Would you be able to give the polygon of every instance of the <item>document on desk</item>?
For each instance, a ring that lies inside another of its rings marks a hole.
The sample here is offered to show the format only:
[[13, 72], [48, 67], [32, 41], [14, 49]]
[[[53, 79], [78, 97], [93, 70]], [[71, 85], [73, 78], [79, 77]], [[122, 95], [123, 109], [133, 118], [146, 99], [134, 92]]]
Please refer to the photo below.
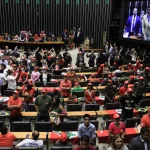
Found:
[[121, 114], [122, 110], [123, 109], [116, 109], [115, 111], [119, 114]]

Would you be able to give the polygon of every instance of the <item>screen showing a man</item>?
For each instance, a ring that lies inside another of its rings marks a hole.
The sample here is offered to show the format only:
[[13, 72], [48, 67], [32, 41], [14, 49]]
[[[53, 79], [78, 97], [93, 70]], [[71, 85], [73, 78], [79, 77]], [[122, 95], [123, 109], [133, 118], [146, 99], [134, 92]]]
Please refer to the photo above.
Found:
[[150, 0], [144, 1], [126, 1], [125, 4], [124, 21], [124, 27], [123, 34], [123, 38], [127, 38], [139, 40], [150, 41]]

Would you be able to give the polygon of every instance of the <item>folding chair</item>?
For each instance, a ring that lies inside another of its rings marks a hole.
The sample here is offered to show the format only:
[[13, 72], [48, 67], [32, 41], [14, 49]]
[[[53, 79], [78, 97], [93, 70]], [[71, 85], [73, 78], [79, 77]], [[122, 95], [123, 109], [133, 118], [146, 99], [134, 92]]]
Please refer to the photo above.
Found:
[[67, 107], [67, 111], [82, 111], [82, 105], [80, 104], [68, 104]]
[[119, 102], [116, 102], [112, 103], [107, 103], [106, 106], [106, 110], [119, 109], [120, 107], [120, 103]]
[[150, 106], [150, 99], [144, 99], [140, 100], [139, 104], [141, 108], [142, 107]]
[[32, 132], [31, 127], [31, 123], [29, 122], [15, 121], [16, 122], [12, 122], [12, 132]]
[[52, 132], [52, 123], [48, 122], [35, 122], [34, 125], [34, 130], [36, 130], [40, 132]]
[[42, 83], [40, 81], [36, 81], [35, 83], [35, 87], [42, 87]]
[[85, 107], [85, 111], [98, 111], [100, 109], [100, 105], [98, 104], [86, 104]]
[[64, 121], [66, 122], [62, 122], [60, 125], [61, 131], [77, 131], [78, 129], [78, 121]]
[[5, 90], [4, 95], [6, 96], [4, 97], [8, 97], [12, 96], [13, 92], [13, 90]]

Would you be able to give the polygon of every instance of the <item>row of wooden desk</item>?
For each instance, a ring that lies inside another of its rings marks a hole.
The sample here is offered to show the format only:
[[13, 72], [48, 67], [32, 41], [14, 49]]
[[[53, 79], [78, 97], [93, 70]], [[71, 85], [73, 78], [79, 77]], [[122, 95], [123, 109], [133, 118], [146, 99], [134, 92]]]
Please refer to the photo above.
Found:
[[[60, 138], [60, 133], [62, 132], [58, 132], [52, 131], [54, 132], [40, 132], [39, 139], [45, 140], [46, 138], [47, 136], [49, 140], [53, 142], [59, 140]], [[97, 130], [96, 133], [97, 137], [99, 141], [99, 143], [108, 143], [109, 138], [108, 131], [109, 130], [102, 130], [104, 131]], [[134, 137], [139, 134], [139, 130], [135, 128], [126, 128], [125, 142], [126, 140], [126, 143], [128, 139], [129, 141], [129, 139]], [[20, 139], [22, 140], [26, 138], [28, 134], [28, 138], [30, 138], [31, 140], [32, 136], [32, 132], [11, 132], [17, 137], [15, 138]], [[77, 131], [73, 131], [72, 133], [73, 133], [77, 136], [72, 137], [75, 139], [78, 139]], [[71, 134], [71, 131], [70, 132]], [[75, 142], [74, 143], [75, 145]]]
[[[59, 115], [70, 117], [82, 117], [86, 114], [88, 114], [92, 116], [97, 116], [95, 115], [102, 116], [107, 115], [112, 116], [118, 112], [115, 110], [100, 110], [98, 111], [75, 111], [67, 112], [67, 114], [66, 115], [62, 114]], [[37, 116], [37, 112], [22, 112], [22, 116], [25, 117], [36, 117]], [[137, 117], [138, 112], [135, 108], [133, 111], [135, 117], [136, 115]]]

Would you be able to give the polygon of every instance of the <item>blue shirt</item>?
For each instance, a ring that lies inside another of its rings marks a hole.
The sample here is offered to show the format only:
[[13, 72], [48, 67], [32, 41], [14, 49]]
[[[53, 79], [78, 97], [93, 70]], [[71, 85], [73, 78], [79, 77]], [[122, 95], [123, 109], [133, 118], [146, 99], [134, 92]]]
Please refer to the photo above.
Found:
[[0, 60], [0, 64], [5, 64], [7, 66], [8, 65], [8, 61], [7, 60], [1, 61], [3, 60]]
[[94, 125], [90, 123], [88, 127], [85, 126], [83, 122], [82, 124], [79, 125], [78, 130], [78, 137], [81, 138], [81, 136], [85, 135], [89, 136], [90, 139], [92, 139], [96, 137], [95, 132], [96, 130]]

